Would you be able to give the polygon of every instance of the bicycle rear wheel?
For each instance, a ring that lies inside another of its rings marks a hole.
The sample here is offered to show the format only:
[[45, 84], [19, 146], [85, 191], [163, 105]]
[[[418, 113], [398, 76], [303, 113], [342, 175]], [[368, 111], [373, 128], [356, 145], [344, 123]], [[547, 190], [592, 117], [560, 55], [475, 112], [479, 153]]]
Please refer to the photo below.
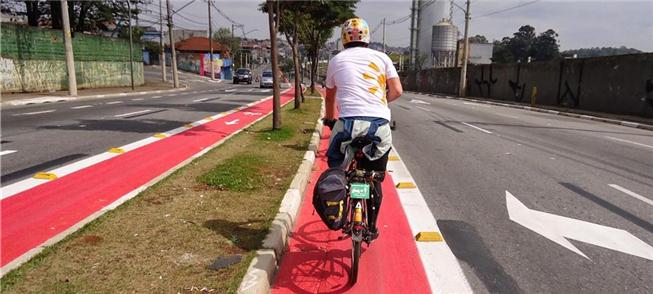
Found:
[[353, 285], [357, 282], [359, 264], [361, 252], [361, 245], [362, 241], [355, 241], [353, 237], [352, 240], [352, 263], [350, 275], [350, 280]]

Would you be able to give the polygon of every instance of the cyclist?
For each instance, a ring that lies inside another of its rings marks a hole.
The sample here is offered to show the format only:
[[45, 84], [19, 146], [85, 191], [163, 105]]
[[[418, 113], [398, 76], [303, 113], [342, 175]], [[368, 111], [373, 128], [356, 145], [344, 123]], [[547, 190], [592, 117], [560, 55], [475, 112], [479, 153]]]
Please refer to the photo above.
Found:
[[[397, 72], [390, 59], [385, 53], [367, 48], [370, 42], [370, 34], [369, 27], [366, 21], [360, 18], [354, 18], [346, 21], [341, 27], [341, 40], [345, 49], [331, 59], [328, 66], [326, 81], [326, 107], [324, 123], [332, 129], [329, 147], [327, 153], [329, 167], [337, 167], [342, 165], [345, 155], [346, 148], [353, 138], [360, 137], [365, 137], [372, 142], [363, 148], [364, 158], [357, 159], [358, 168], [368, 170], [385, 171], [391, 146], [391, 131], [389, 123], [391, 119], [391, 112], [387, 104], [401, 97], [403, 90]], [[370, 242], [378, 237], [376, 222], [382, 199], [381, 183], [375, 183], [374, 188], [375, 201], [368, 201]], [[336, 102], [339, 110], [339, 120], [335, 120], [335, 112]]]

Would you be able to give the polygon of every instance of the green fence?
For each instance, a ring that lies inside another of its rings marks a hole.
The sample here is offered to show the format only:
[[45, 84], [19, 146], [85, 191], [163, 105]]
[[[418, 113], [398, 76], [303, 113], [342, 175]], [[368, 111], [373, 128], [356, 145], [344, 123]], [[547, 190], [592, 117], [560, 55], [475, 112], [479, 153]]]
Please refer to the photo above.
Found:
[[[25, 92], [55, 90], [65, 89], [67, 85], [63, 34], [61, 30], [44, 29], [8, 24], [2, 24], [0, 35], [0, 72], [2, 76], [2, 92]], [[130, 85], [129, 56], [129, 44], [128, 40], [75, 33], [72, 38], [74, 56], [78, 87], [83, 88], [112, 87]], [[135, 74], [135, 83], [139, 85], [144, 83], [142, 61], [142, 53], [140, 44], [134, 43], [133, 59]]]

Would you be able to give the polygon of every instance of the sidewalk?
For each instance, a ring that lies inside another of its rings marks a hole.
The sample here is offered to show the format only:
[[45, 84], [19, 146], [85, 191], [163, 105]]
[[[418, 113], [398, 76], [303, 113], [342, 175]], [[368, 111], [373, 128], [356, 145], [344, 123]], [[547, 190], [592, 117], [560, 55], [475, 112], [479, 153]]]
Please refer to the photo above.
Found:
[[131, 87], [114, 87], [100, 88], [78, 89], [78, 95], [73, 97], [68, 95], [68, 91], [66, 90], [47, 92], [15, 93], [2, 93], [2, 100], [1, 104], [4, 106], [9, 105], [23, 105], [45, 103], [94, 98], [101, 98], [113, 96], [119, 96], [140, 95], [152, 93], [157, 93], [165, 91], [180, 91], [186, 89], [185, 85], [177, 89], [174, 89], [171, 82], [164, 83], [158, 79], [145, 77], [145, 85], [138, 86], [132, 91]]

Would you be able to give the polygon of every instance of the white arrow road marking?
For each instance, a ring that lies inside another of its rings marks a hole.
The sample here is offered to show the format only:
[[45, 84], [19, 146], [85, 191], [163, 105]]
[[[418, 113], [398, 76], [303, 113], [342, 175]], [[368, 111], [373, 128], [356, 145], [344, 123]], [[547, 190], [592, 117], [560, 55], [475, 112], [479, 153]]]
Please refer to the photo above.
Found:
[[488, 134], [492, 134], [492, 132], [479, 127], [473, 125], [465, 122], [460, 122], [463, 124], [478, 130]]
[[2, 150], [4, 151], [0, 151], [0, 156], [1, 156], [17, 152], [17, 150]]
[[618, 185], [614, 184], [609, 184], [609, 186], [626, 194], [640, 200], [645, 202], [650, 205], [653, 205], [653, 200], [647, 198], [629, 190]]
[[417, 99], [411, 99], [410, 101], [411, 103], [420, 104], [429, 104], [431, 103], [427, 102]]
[[243, 112], [244, 115], [249, 116], [257, 116], [263, 114], [259, 112]]
[[149, 112], [152, 111], [148, 109], [146, 110], [139, 111], [128, 113], [116, 115], [113, 117], [123, 117], [133, 115]]
[[237, 119], [227, 122], [224, 123], [227, 125], [233, 125], [238, 123], [239, 121], [239, 119]]
[[566, 239], [571, 239], [614, 250], [651, 260], [653, 260], [653, 248], [641, 240], [624, 230], [609, 227], [575, 219], [529, 209], [514, 196], [510, 192], [506, 191], [506, 202], [509, 218], [513, 221], [580, 255], [588, 259], [586, 255]]

